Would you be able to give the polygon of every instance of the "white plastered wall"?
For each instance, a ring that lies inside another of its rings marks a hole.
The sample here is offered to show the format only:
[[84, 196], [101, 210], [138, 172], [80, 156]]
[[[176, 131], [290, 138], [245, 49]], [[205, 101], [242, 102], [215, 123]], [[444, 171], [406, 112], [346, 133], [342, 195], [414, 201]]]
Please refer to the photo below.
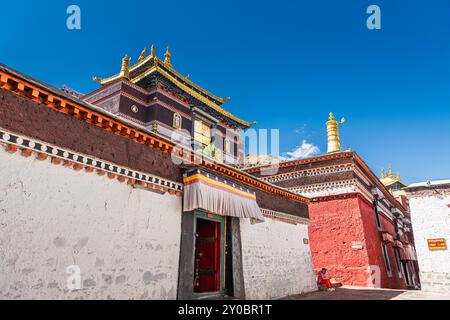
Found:
[[[98, 175], [51, 164], [49, 160], [42, 161], [5, 152], [4, 146], [0, 146], [0, 299], [176, 299], [181, 225], [181, 197], [167, 194], [163, 195], [146, 190], [133, 188], [129, 185]], [[74, 265], [81, 269], [81, 290], [70, 291], [66, 281], [74, 276], [67, 273], [67, 268]]]
[[253, 224], [247, 219], [241, 219], [241, 235], [244, 283], [246, 299], [275, 299], [317, 290], [309, 242], [304, 244], [304, 239], [308, 239], [308, 224], [290, 224], [266, 217], [265, 222]]

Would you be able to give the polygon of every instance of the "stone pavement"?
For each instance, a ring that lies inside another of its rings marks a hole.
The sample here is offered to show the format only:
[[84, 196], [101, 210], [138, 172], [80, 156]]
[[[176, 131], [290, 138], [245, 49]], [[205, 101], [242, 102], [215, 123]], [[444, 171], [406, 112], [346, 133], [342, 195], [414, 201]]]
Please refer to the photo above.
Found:
[[290, 296], [282, 299], [283, 300], [450, 300], [450, 296], [434, 293], [425, 292], [417, 290], [394, 290], [390, 289], [368, 288], [362, 287], [342, 286], [344, 287], [336, 288], [335, 292], [320, 291], [299, 295]]

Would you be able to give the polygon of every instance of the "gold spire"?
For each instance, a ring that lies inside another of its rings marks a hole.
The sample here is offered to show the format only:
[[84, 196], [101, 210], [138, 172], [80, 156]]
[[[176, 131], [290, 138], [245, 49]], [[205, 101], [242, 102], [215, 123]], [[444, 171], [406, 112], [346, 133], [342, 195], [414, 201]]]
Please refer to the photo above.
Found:
[[152, 57], [155, 57], [155, 47], [152, 43], [151, 50], [150, 56]]
[[393, 178], [393, 174], [392, 165], [389, 165], [389, 167], [388, 171], [387, 176], [392, 179]]
[[142, 61], [146, 58], [147, 54], [147, 47], [145, 47], [141, 53], [138, 59], [138, 63]]
[[169, 67], [172, 67], [171, 60], [172, 55], [171, 55], [169, 47], [168, 46], [166, 52], [164, 56], [165, 57], [164, 64]]
[[126, 78], [129, 79], [130, 64], [130, 60], [128, 56], [129, 55], [125, 55], [125, 56], [122, 60], [122, 64], [120, 73], [120, 77]]
[[388, 170], [382, 170], [381, 174], [381, 178], [380, 180], [384, 185], [388, 187], [392, 185], [397, 182], [398, 182], [401, 184], [406, 186], [406, 185], [402, 180], [399, 173], [394, 173], [392, 167], [392, 165], [389, 165]]
[[[338, 121], [335, 120], [333, 113], [329, 113], [329, 120], [326, 124], [327, 128], [327, 133], [328, 147], [327, 152], [330, 153], [340, 152], [342, 151], [341, 146], [339, 132], [339, 125]], [[344, 117], [343, 119], [342, 117], [341, 124], [345, 122], [345, 121]]]

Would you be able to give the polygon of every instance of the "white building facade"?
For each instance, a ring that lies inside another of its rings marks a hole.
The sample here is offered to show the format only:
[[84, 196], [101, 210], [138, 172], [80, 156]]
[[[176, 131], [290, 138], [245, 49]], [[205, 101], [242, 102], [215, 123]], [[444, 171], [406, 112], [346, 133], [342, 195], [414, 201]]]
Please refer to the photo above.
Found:
[[448, 247], [450, 239], [450, 180], [443, 180], [437, 181], [412, 184], [405, 188], [409, 201], [412, 222], [415, 238], [416, 250], [419, 264], [422, 290], [432, 292], [450, 294], [450, 252]]

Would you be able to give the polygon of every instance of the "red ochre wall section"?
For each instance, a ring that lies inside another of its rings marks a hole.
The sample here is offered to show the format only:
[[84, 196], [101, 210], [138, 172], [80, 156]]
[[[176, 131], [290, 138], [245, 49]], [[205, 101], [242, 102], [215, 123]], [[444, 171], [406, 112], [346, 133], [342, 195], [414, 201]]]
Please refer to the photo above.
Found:
[[[381, 235], [377, 228], [375, 214], [373, 206], [359, 195], [355, 194], [340, 198], [321, 199], [310, 203], [310, 221], [309, 234], [314, 266], [316, 272], [324, 267], [328, 269], [329, 278], [334, 278], [345, 285], [370, 287], [374, 286], [371, 281], [369, 269], [371, 265], [379, 266], [381, 272], [380, 279], [382, 288], [394, 288], [401, 289], [406, 288], [404, 278], [399, 278], [393, 248], [390, 244], [387, 245], [392, 273], [392, 277], [388, 276], [381, 248]], [[384, 231], [388, 232], [392, 235], [396, 235], [393, 224], [380, 215]], [[361, 249], [356, 247], [362, 245]]]
[[[366, 237], [366, 248], [369, 258], [370, 265], [380, 266], [381, 275], [381, 287], [385, 288], [402, 289], [406, 288], [404, 278], [399, 278], [398, 270], [396, 264], [394, 253], [394, 249], [390, 243], [387, 243], [387, 249], [392, 272], [392, 276], [389, 278], [382, 251], [382, 242], [380, 234], [377, 227], [374, 209], [373, 205], [368, 203], [365, 199], [358, 198]], [[395, 229], [393, 223], [380, 213], [380, 216], [383, 232], [387, 232], [395, 237]]]
[[318, 202], [311, 202], [310, 207], [310, 220], [309, 235], [314, 265], [316, 272], [324, 267], [328, 269], [328, 274], [330, 278], [334, 278], [338, 281], [347, 285], [362, 286], [367, 286], [369, 258], [365, 249], [357, 250], [352, 250], [352, 243], [355, 242], [365, 243], [365, 236], [358, 198], [356, 196], [344, 199], [337, 199], [321, 200]]

